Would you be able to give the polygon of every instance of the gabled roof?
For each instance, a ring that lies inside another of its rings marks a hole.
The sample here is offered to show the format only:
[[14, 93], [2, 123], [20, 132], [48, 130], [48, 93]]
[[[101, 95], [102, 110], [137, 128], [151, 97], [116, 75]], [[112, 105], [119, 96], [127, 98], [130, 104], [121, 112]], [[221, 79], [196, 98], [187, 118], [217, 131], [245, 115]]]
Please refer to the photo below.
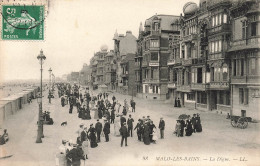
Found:
[[152, 21], [157, 18], [160, 20], [161, 20], [160, 23], [161, 30], [166, 30], [171, 31], [172, 29], [172, 28], [171, 24], [173, 23], [180, 18], [180, 16], [170, 15], [155, 15], [149, 18], [145, 21], [145, 25], [143, 26], [150, 26], [152, 25]]

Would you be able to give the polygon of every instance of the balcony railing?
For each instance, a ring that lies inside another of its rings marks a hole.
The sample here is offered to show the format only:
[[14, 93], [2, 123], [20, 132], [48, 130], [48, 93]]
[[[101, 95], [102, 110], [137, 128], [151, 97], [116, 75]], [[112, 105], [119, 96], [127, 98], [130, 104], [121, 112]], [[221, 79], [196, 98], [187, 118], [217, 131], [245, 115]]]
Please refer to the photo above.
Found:
[[191, 92], [191, 85], [177, 85], [177, 91], [186, 92]]
[[245, 46], [247, 46], [254, 45], [259, 47], [260, 42], [260, 38], [258, 37], [259, 38], [254, 38], [239, 40], [231, 42], [230, 45], [232, 49], [234, 48], [238, 48], [242, 50], [243, 48], [244, 50]]
[[229, 89], [229, 82], [210, 82], [210, 87], [208, 88], [213, 89]]
[[169, 61], [168, 59], [167, 65], [174, 65], [175, 63], [175, 59], [170, 59]]
[[151, 35], [158, 36], [160, 35], [160, 31], [151, 31]]
[[192, 59], [183, 59], [182, 61], [182, 65], [191, 65], [192, 63]]
[[173, 82], [169, 83], [168, 83], [167, 87], [170, 89], [174, 89], [177, 88], [176, 85], [176, 83], [171, 83]]
[[186, 42], [187, 41], [196, 40], [197, 38], [197, 34], [189, 34], [191, 35], [187, 35], [183, 37], [183, 41]]
[[213, 27], [210, 29], [209, 30], [209, 35], [214, 34], [220, 32], [231, 32], [231, 24], [221, 24], [223, 25]]
[[149, 61], [149, 66], [159, 66], [159, 62], [155, 62], [151, 61], [150, 63]]
[[160, 80], [158, 79], [144, 79], [143, 82], [146, 83], [160, 83]]
[[208, 82], [207, 84], [203, 83], [192, 83], [191, 85], [191, 89], [194, 90], [206, 90], [209, 86]]

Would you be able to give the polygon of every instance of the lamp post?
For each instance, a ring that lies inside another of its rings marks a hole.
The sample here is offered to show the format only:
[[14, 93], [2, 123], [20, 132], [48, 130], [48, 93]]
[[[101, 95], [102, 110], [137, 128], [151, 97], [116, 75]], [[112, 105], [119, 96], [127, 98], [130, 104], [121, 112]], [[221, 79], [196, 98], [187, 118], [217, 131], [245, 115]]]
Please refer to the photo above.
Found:
[[42, 109], [42, 73], [43, 69], [42, 66], [44, 62], [45, 58], [46, 59], [45, 55], [44, 55], [42, 50], [41, 50], [39, 55], [37, 56], [37, 60], [38, 59], [41, 66], [40, 70], [41, 72], [40, 88], [40, 97], [39, 95], [37, 99], [39, 106], [38, 122], [38, 125], [37, 136], [36, 143], [42, 143], [41, 137], [42, 138], [44, 137], [43, 132], [43, 124]]
[[51, 103], [51, 79], [52, 69], [51, 68], [48, 70], [49, 74], [49, 93], [48, 97], [49, 99], [49, 103]]
[[52, 72], [52, 88], [54, 91], [55, 80], [55, 76]]

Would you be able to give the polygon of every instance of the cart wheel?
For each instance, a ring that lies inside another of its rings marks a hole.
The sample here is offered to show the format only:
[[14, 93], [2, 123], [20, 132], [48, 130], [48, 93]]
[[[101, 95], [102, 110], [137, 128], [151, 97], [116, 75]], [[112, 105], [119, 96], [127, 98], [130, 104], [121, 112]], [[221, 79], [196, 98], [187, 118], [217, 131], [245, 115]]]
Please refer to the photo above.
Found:
[[231, 120], [231, 124], [233, 127], [237, 127], [237, 124], [235, 120], [233, 119]]
[[238, 120], [238, 127], [242, 129], [243, 129], [247, 128], [248, 124], [248, 122], [247, 118], [243, 117], [240, 117]]

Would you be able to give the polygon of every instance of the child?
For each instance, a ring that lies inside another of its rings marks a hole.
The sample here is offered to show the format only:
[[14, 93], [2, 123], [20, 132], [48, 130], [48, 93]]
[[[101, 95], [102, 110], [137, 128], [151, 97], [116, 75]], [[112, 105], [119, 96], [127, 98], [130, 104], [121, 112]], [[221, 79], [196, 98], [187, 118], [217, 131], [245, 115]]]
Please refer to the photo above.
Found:
[[180, 136], [181, 125], [179, 120], [177, 120], [177, 125], [176, 123], [174, 134], [175, 132], [176, 136], [180, 137], [178, 136]]
[[157, 132], [156, 133], [156, 128], [153, 128], [153, 132], [152, 136], [153, 134], [152, 139], [155, 144], [158, 139]]

